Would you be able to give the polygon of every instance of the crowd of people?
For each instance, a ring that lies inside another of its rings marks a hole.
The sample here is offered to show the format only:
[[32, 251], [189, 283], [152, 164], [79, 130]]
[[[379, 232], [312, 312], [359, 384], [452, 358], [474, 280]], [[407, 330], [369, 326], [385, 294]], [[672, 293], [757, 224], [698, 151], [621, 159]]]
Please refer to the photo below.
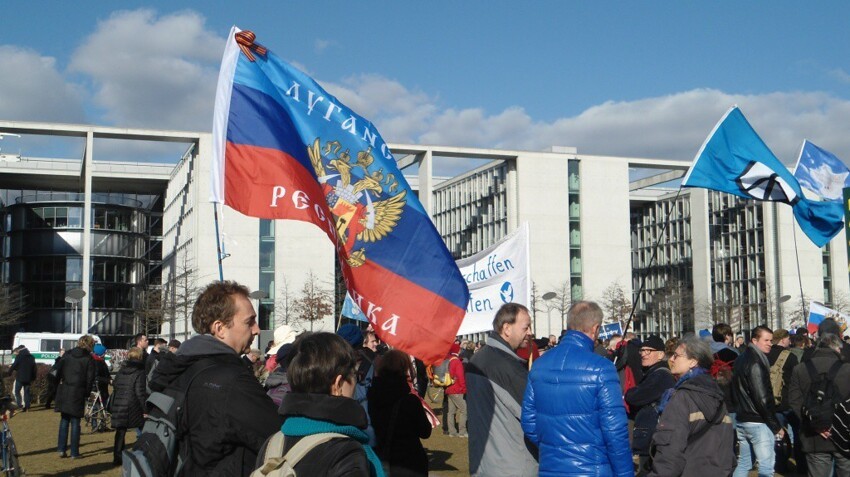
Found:
[[[154, 339], [150, 354], [146, 335], [135, 336], [120, 370], [111, 378], [103, 360], [105, 348], [88, 335], [81, 337], [76, 347], [58, 358], [51, 372], [55, 388], [55, 410], [60, 413], [57, 449], [60, 457], [79, 458], [80, 422], [89, 393], [96, 388], [108, 402], [115, 431], [113, 462], [128, 471], [151, 442], [151, 395], [183, 396], [175, 419], [181, 475], [265, 475], [288, 464], [297, 475], [428, 476], [428, 454], [422, 443], [441, 423], [425, 399], [429, 388], [443, 390], [442, 431], [453, 438], [468, 440], [469, 474], [479, 476], [589, 475], [600, 476], [746, 476], [755, 467], [760, 477], [787, 470], [792, 459], [798, 472], [814, 476], [850, 476], [850, 460], [832, 434], [813, 395], [829, 393], [832, 405], [850, 395], [850, 348], [842, 339], [843, 331], [832, 318], [822, 321], [814, 338], [803, 328], [790, 333], [757, 325], [744, 340], [725, 324], [716, 324], [708, 337], [689, 335], [665, 340], [655, 335], [639, 337], [632, 333], [599, 340], [604, 315], [598, 305], [588, 301], [574, 302], [567, 315], [567, 328], [560, 337], [533, 340], [529, 309], [513, 302], [498, 309], [486, 342], [456, 341], [443, 363], [429, 367], [416, 358], [380, 343], [372, 329], [346, 323], [334, 333], [299, 332], [287, 325], [279, 326], [264, 352], [250, 348], [260, 330], [247, 288], [233, 282], [214, 282], [201, 291], [192, 311], [192, 325], [197, 334], [184, 342]], [[34, 363], [25, 348], [17, 348], [14, 368], [20, 385], [19, 406], [27, 411]], [[139, 439], [132, 452], [124, 447], [127, 431], [134, 431]]]

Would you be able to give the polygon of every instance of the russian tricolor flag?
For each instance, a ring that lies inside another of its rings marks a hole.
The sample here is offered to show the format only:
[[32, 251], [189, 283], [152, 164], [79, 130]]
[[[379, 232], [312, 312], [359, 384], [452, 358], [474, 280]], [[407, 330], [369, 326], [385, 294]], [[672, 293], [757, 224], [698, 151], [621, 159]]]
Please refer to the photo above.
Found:
[[465, 281], [430, 218], [403, 177], [390, 150], [374, 126], [324, 90], [314, 80], [254, 42], [254, 34], [234, 27], [229, 35], [220, 70], [213, 127], [212, 201], [225, 204], [245, 215], [270, 219], [293, 219], [314, 223], [324, 231], [335, 245], [350, 294], [384, 341], [427, 362], [441, 361], [448, 352], [465, 313], [469, 295]]

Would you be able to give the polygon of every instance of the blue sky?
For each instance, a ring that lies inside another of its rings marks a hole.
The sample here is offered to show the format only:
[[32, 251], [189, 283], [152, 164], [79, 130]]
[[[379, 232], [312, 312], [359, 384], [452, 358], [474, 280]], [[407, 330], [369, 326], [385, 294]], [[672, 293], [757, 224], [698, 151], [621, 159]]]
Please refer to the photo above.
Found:
[[308, 72], [342, 100], [375, 123], [388, 141], [449, 145], [541, 150], [553, 145], [575, 146], [583, 153], [691, 160], [713, 124], [736, 102], [780, 159], [791, 164], [804, 137], [848, 161], [850, 150], [850, 4], [846, 2], [494, 2], [133, 2], [21, 2], [5, 4], [0, 24], [0, 119], [68, 122], [170, 129], [209, 130], [217, 70], [225, 35], [232, 24], [257, 32], [258, 41]]

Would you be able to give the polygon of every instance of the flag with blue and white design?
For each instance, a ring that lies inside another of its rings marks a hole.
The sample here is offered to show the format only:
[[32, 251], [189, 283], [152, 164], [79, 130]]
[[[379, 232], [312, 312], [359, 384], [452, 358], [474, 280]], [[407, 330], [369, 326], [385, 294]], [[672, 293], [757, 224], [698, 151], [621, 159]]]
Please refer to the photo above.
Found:
[[835, 155], [821, 148], [805, 139], [801, 148], [794, 174], [801, 186], [813, 192], [823, 201], [843, 202], [843, 189], [850, 186], [850, 169]]
[[815, 201], [805, 198], [797, 180], [764, 143], [738, 108], [734, 106], [719, 121], [702, 146], [681, 184], [685, 187], [698, 187], [715, 190], [750, 199], [780, 202], [790, 205], [801, 229], [816, 246], [822, 247], [843, 228], [843, 211], [832, 203]]
[[347, 292], [342, 308], [341, 313], [343, 317], [355, 320], [367, 322], [368, 321], [366, 317], [361, 310], [354, 301], [348, 292]]

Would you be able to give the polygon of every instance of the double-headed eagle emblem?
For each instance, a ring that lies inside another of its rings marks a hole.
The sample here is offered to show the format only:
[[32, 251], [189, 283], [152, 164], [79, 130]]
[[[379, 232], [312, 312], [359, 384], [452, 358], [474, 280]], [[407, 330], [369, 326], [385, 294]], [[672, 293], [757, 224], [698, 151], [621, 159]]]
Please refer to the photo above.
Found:
[[[342, 147], [338, 141], [330, 141], [320, 148], [320, 138], [307, 147], [312, 166], [322, 187], [330, 211], [334, 218], [337, 235], [345, 252], [345, 259], [350, 266], [357, 267], [365, 263], [366, 257], [364, 248], [353, 251], [356, 241], [367, 242], [376, 242], [388, 235], [399, 222], [405, 204], [406, 190], [404, 189], [392, 196], [399, 188], [398, 181], [392, 173], [384, 174], [382, 167], [375, 170], [371, 167], [374, 161], [370, 148], [357, 153], [356, 160], [352, 162], [349, 150], [341, 151]], [[385, 195], [389, 197], [380, 200]]]

